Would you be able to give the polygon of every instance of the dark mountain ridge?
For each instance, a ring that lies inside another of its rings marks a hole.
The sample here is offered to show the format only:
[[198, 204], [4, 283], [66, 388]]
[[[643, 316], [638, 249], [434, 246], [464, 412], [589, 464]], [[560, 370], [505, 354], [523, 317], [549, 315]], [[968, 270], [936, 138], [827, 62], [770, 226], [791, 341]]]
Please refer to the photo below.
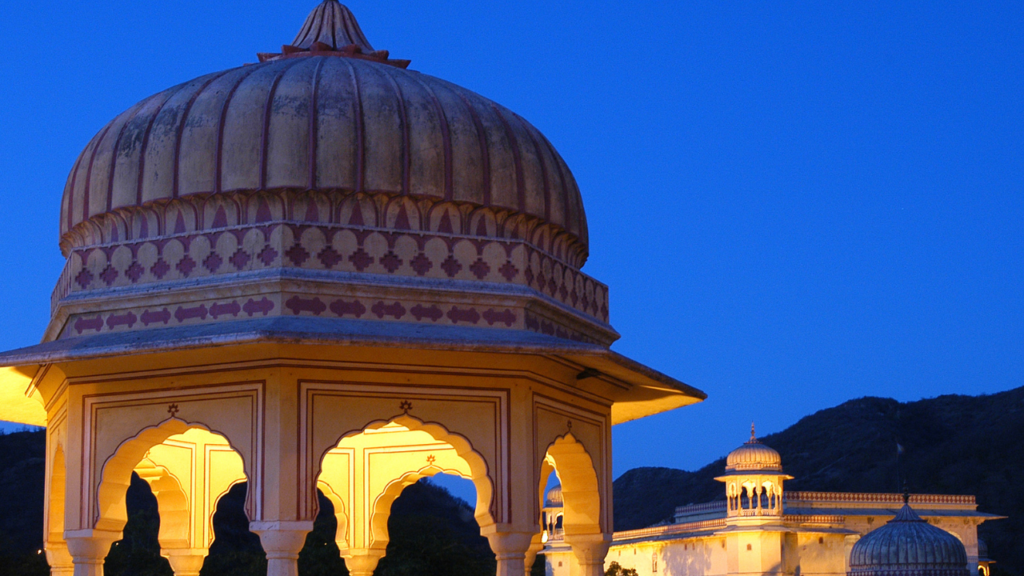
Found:
[[[1016, 575], [1024, 574], [1024, 492], [1014, 482], [1024, 477], [1024, 387], [1000, 393], [975, 397], [951, 395], [905, 403], [886, 398], [864, 397], [807, 416], [789, 428], [760, 440], [780, 453], [785, 471], [795, 478], [786, 483], [786, 490], [861, 492], [898, 492], [904, 479], [913, 493], [975, 494], [979, 510], [1010, 517], [1005, 520], [986, 522], [979, 527], [979, 536], [988, 543], [990, 556], [996, 559], [999, 570]], [[637, 468], [627, 472], [614, 481], [615, 530], [640, 528], [671, 518], [676, 506], [725, 498], [722, 484], [713, 479], [724, 471], [724, 457], [694, 472], [665, 468]], [[903, 447], [903, 454], [897, 458], [897, 443]]]

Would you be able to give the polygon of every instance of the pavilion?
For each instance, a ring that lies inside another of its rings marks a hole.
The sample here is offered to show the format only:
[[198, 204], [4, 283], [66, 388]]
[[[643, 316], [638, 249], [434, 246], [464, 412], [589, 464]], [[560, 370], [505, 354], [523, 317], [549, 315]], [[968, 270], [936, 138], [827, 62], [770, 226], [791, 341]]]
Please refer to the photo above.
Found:
[[133, 471], [151, 485], [161, 514], [159, 545], [177, 576], [197, 575], [214, 537], [211, 519], [219, 498], [237, 483], [248, 482], [246, 513], [267, 554], [270, 576], [296, 575], [296, 558], [318, 512], [317, 490], [333, 503], [338, 520], [337, 543], [352, 575], [369, 575], [386, 551], [389, 507], [406, 485], [443, 471], [470, 479], [476, 488], [475, 516], [497, 557], [498, 575], [519, 576], [541, 548], [543, 491], [553, 470], [564, 488], [564, 537], [575, 575], [599, 576], [612, 538], [611, 425], [702, 401], [704, 393], [613, 352], [607, 286], [581, 272], [588, 255], [587, 223], [579, 190], [566, 164], [541, 132], [515, 113], [462, 87], [408, 69], [409, 63], [370, 46], [350, 11], [334, 0], [325, 0], [309, 16], [295, 40], [253, 63], [196, 78], [145, 99], [112, 120], [87, 144], [68, 177], [60, 215], [60, 247], [67, 261], [52, 296], [52, 316], [39, 345], [0, 354], [0, 419], [47, 427], [45, 549], [53, 575], [100, 576], [111, 544], [121, 538], [126, 519], [125, 493]]

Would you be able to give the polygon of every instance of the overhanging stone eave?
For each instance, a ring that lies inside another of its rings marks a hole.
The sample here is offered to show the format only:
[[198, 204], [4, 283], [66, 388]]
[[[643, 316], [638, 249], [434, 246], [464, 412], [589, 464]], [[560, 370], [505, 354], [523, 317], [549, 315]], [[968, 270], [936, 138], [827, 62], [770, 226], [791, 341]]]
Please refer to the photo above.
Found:
[[[115, 332], [54, 340], [0, 354], [0, 366], [38, 367], [44, 365], [176, 352], [209, 348], [267, 344], [318, 346], [365, 346], [478, 353], [529, 354], [551, 358], [577, 366], [582, 374], [593, 374], [606, 385], [601, 396], [608, 396], [612, 403], [612, 423], [617, 424], [699, 402], [707, 397], [702, 391], [597, 344], [580, 342], [525, 330], [433, 325], [371, 320], [331, 319], [303, 316], [272, 316], [272, 317], [123, 332]], [[582, 389], [594, 384], [585, 377], [577, 381]]]
[[29, 366], [89, 360], [129, 355], [139, 355], [220, 346], [268, 343], [315, 345], [368, 346], [478, 352], [547, 354], [597, 354], [603, 348], [599, 345], [572, 341], [524, 330], [516, 330], [417, 324], [369, 320], [331, 319], [283, 316], [125, 332], [118, 332], [62, 339], [0, 353], [0, 366]]
[[38, 392], [32, 386], [32, 381], [41, 367], [37, 362], [21, 366], [0, 366], [0, 420], [35, 426], [46, 426], [46, 412]]
[[609, 349], [597, 347], [562, 355], [564, 358], [592, 371], [589, 375], [581, 373], [582, 380], [593, 377], [618, 383], [618, 391], [613, 394], [612, 423], [617, 424], [664, 412], [703, 401], [708, 397], [703, 391]]

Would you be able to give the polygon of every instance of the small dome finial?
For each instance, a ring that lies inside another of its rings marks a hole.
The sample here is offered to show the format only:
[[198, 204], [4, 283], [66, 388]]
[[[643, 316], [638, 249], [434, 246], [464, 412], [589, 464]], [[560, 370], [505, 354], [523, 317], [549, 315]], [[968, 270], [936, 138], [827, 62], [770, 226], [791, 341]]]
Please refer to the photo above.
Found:
[[370, 45], [351, 11], [337, 0], [323, 0], [308, 16], [300, 31], [290, 45], [283, 45], [281, 53], [258, 53], [260, 62], [278, 59], [284, 57], [318, 55], [331, 55], [365, 59], [405, 68], [409, 65], [409, 60], [391, 60], [387, 50], [376, 50]]
[[750, 443], [753, 443], [757, 442], [755, 430], [755, 425], [753, 421], [751, 424], [751, 432]]
[[906, 481], [904, 481], [903, 488], [903, 500], [905, 505], [909, 505], [910, 494], [908, 485]]
[[339, 50], [347, 46], [356, 45], [365, 53], [371, 53], [375, 51], [365, 37], [351, 11], [337, 0], [325, 0], [312, 11], [291, 45], [295, 47], [308, 50], [318, 43], [328, 46], [334, 50]]

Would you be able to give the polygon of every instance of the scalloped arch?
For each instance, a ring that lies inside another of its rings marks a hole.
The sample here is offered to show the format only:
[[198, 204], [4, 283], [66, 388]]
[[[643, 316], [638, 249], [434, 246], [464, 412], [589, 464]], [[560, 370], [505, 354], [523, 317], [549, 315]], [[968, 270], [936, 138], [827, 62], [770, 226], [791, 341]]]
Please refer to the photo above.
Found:
[[[125, 497], [132, 473], [152, 447], [162, 443], [172, 436], [184, 433], [193, 429], [199, 429], [221, 437], [242, 460], [245, 478], [251, 478], [249, 464], [228, 436], [201, 423], [190, 423], [172, 416], [158, 425], [145, 428], [134, 436], [122, 442], [108, 459], [104, 462], [96, 492], [95, 508], [92, 523], [94, 529], [121, 532], [127, 520]], [[247, 495], [247, 504], [251, 500], [253, 491]]]

